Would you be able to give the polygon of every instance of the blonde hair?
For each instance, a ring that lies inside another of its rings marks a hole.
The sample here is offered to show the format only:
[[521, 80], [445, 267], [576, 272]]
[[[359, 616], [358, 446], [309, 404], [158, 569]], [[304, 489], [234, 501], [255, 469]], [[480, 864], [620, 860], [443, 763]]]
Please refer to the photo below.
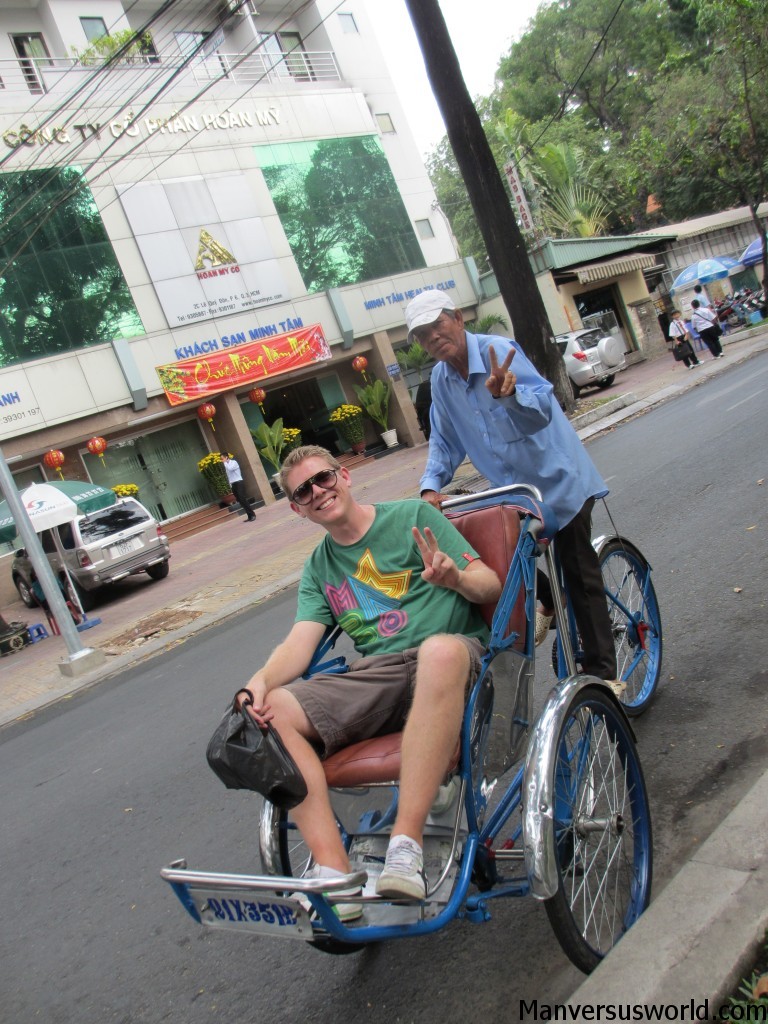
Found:
[[298, 464], [312, 457], [323, 458], [332, 470], [339, 470], [341, 465], [335, 457], [326, 449], [318, 445], [304, 445], [292, 450], [286, 457], [281, 466], [278, 478], [279, 485], [285, 494], [291, 499], [291, 495], [287, 488], [287, 474]]

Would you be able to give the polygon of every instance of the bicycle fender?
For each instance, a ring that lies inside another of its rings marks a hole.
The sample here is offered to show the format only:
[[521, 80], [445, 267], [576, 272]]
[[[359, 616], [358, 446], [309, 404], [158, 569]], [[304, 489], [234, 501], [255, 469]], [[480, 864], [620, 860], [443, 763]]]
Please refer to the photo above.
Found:
[[589, 675], [575, 674], [561, 681], [551, 690], [536, 723], [528, 749], [523, 779], [523, 845], [526, 870], [532, 894], [536, 899], [545, 900], [555, 896], [559, 886], [559, 879], [554, 832], [554, 778], [557, 753], [557, 740], [572, 698], [586, 687], [596, 685], [604, 686], [603, 681]]

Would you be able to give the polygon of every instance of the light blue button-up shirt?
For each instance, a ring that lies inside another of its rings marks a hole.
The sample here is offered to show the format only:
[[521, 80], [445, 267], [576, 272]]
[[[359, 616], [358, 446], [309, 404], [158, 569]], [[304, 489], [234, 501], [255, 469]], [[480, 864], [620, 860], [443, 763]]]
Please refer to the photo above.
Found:
[[[431, 432], [428, 459], [419, 489], [439, 491], [449, 483], [466, 455], [493, 486], [524, 483], [535, 485], [554, 511], [559, 529], [566, 525], [581, 509], [588, 498], [605, 496], [609, 491], [556, 399], [552, 385], [542, 377], [513, 340], [496, 336], [476, 335], [466, 332], [469, 372], [467, 381], [449, 364], [440, 361], [432, 371]], [[489, 345], [494, 347], [500, 365], [511, 347], [517, 349], [510, 368], [517, 378], [515, 395], [494, 400], [484, 385], [490, 371]]]

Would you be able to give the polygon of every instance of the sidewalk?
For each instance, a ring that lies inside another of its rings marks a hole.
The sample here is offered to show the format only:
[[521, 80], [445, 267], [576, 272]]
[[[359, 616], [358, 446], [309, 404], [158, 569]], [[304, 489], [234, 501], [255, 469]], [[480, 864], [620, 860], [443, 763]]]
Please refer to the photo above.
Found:
[[[101, 624], [81, 634], [82, 644], [102, 650], [107, 656], [106, 664], [74, 680], [62, 675], [57, 664], [68, 654], [61, 637], [50, 637], [0, 660], [0, 728], [169, 649], [202, 630], [278, 594], [298, 580], [304, 559], [318, 541], [318, 529], [288, 511], [284, 500], [257, 512], [257, 522], [248, 525], [242, 516], [173, 545], [170, 576], [156, 583], [143, 576], [125, 580], [114, 597], [103, 600], [91, 615], [101, 618]], [[609, 957], [572, 997], [570, 1006], [612, 1002], [675, 1003], [712, 1001], [723, 995], [753, 953], [768, 922], [768, 772], [670, 883], [624, 940], [617, 955]], [[588, 394], [616, 398], [573, 422], [584, 440], [689, 389], [768, 348], [768, 331], [751, 329], [723, 338], [726, 359], [712, 360], [708, 352], [701, 354], [702, 366], [691, 371], [666, 354], [628, 368], [609, 391]], [[353, 470], [355, 491], [359, 499], [370, 502], [416, 496], [427, 450], [425, 445], [393, 453]], [[1, 608], [6, 621], [40, 622], [40, 610], [29, 610], [18, 600]], [[470, 463], [462, 465], [454, 486], [478, 476]], [[713, 929], [716, 920], [729, 926]]]

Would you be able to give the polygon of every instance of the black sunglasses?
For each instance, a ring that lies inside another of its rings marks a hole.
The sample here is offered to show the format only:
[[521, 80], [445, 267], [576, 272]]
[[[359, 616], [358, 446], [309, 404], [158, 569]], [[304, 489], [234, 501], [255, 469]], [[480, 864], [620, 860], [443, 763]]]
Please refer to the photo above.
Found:
[[312, 500], [314, 484], [325, 489], [333, 487], [337, 479], [337, 472], [331, 468], [317, 473], [300, 484], [293, 492], [291, 500], [300, 505], [306, 505]]

